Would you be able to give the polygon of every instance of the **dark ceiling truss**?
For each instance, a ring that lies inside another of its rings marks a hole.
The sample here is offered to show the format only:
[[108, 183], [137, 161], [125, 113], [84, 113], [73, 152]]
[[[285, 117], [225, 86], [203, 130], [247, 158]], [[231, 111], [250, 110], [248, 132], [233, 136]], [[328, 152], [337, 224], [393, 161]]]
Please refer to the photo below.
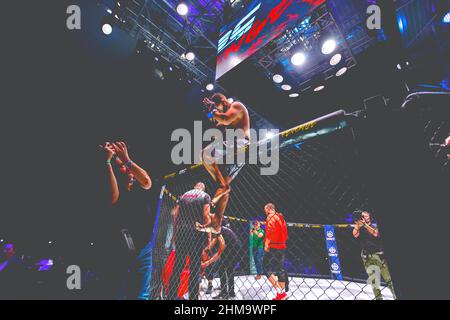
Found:
[[[193, 13], [184, 18], [179, 16], [176, 11], [176, 2], [167, 0], [121, 0], [121, 6], [114, 9], [126, 23], [120, 24], [121, 28], [128, 32], [133, 38], [143, 39], [148, 47], [167, 61], [171, 62], [184, 69], [188, 77], [199, 84], [204, 85], [214, 81], [214, 67], [217, 47], [215, 40], [217, 36], [213, 34], [222, 21], [220, 9], [224, 1], [211, 0], [207, 1], [203, 0], [191, 1]], [[185, 60], [185, 53], [189, 50], [193, 50], [197, 57], [194, 61]], [[103, 5], [107, 8], [107, 3], [102, 1]]]
[[[321, 43], [324, 39], [323, 35], [332, 34], [339, 44], [338, 48], [336, 52], [342, 54], [344, 60], [349, 70], [357, 65], [357, 61], [355, 54], [374, 43], [374, 39], [368, 35], [364, 28], [365, 18], [362, 14], [356, 14], [338, 24], [333, 14], [326, 4], [319, 7], [308, 17], [303, 17], [298, 22], [297, 26], [286, 31], [276, 40], [270, 43], [256, 54], [255, 58], [256, 62], [263, 70], [268, 77], [272, 77], [275, 74], [282, 72], [289, 74], [289, 81], [292, 86], [301, 91], [308, 90], [311, 86], [311, 81], [314, 76], [318, 74], [322, 74], [325, 80], [332, 78], [335, 74], [335, 67], [329, 64], [330, 57], [322, 55], [321, 53], [315, 53], [310, 55], [314, 60], [298, 70], [290, 66], [288, 71], [284, 70], [280, 71], [280, 61], [290, 61], [291, 56], [298, 50], [302, 50], [305, 52], [313, 52], [321, 47]], [[302, 23], [309, 17], [309, 22], [306, 26]], [[352, 37], [346, 37], [347, 33], [352, 31]]]

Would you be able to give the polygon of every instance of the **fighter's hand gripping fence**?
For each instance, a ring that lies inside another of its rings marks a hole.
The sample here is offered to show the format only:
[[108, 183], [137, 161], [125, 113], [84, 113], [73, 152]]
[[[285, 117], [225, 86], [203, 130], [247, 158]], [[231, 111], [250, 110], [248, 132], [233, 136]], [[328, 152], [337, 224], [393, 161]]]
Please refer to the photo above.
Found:
[[[344, 111], [339, 111], [287, 131], [280, 134], [280, 172], [274, 176], [261, 176], [257, 165], [246, 165], [234, 181], [230, 201], [225, 214], [224, 225], [228, 225], [235, 237], [222, 231], [222, 235], [201, 233], [193, 229], [173, 228], [173, 209], [181, 195], [192, 189], [197, 181], [205, 182], [208, 194], [214, 192], [214, 183], [203, 168], [196, 166], [166, 176], [167, 185], [163, 194], [153, 254], [152, 292], [151, 299], [173, 299], [185, 297], [209, 300], [221, 294], [222, 298], [253, 300], [271, 300], [277, 294], [267, 279], [266, 271], [273, 269], [267, 255], [261, 252], [260, 243], [249, 234], [254, 220], [265, 222], [264, 206], [271, 201], [287, 220], [288, 236], [285, 267], [288, 275], [287, 287], [289, 300], [311, 299], [375, 299], [374, 290], [367, 282], [368, 277], [361, 258], [361, 249], [352, 234], [351, 213], [357, 208], [370, 208], [366, 187], [355, 170], [358, 159], [350, 126]], [[381, 278], [379, 285], [384, 299], [392, 299], [393, 295]], [[222, 251], [219, 259], [205, 269], [200, 266], [212, 258], [218, 251]], [[202, 277], [202, 282], [196, 283], [195, 277], [189, 276], [193, 273]], [[198, 213], [186, 210], [184, 214], [198, 217]], [[259, 272], [262, 276], [260, 280], [254, 279]], [[193, 287], [200, 285], [199, 294]], [[176, 285], [170, 286], [171, 281], [176, 281]]]

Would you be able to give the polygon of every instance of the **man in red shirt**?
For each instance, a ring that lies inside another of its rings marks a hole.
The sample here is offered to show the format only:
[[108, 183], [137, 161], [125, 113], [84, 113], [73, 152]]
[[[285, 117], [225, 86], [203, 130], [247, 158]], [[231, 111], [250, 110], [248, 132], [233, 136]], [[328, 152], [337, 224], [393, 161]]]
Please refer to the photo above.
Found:
[[266, 253], [264, 257], [267, 277], [269, 281], [277, 291], [277, 296], [274, 300], [286, 300], [287, 296], [286, 290], [287, 274], [285, 266], [288, 232], [285, 220], [282, 214], [277, 212], [274, 204], [270, 203], [265, 206], [265, 212], [267, 216], [266, 225], [265, 250]]

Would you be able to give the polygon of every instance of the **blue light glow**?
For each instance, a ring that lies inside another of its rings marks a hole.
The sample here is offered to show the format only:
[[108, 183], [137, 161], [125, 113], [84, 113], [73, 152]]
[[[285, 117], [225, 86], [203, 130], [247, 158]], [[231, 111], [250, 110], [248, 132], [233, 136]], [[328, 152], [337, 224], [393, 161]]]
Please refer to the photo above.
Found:
[[407, 28], [407, 21], [406, 16], [402, 15], [404, 14], [399, 13], [398, 16], [398, 23], [399, 29], [402, 34], [406, 32]]

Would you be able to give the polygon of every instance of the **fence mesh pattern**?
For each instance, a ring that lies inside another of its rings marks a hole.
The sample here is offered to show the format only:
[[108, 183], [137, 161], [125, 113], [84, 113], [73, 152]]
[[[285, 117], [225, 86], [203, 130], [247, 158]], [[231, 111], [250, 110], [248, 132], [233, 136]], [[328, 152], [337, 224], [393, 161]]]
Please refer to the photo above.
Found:
[[[264, 233], [266, 217], [263, 207], [268, 203], [274, 203], [287, 222], [288, 236], [285, 266], [287, 274], [286, 288], [288, 300], [334, 300], [338, 299], [367, 300], [375, 298], [372, 286], [367, 284], [368, 275], [361, 260], [361, 250], [357, 241], [353, 236], [352, 213], [355, 209], [371, 209], [365, 185], [358, 177], [358, 171], [351, 169], [357, 167], [358, 155], [354, 145], [351, 129], [345, 130], [282, 148], [279, 155], [280, 172], [273, 176], [262, 176], [257, 165], [246, 165], [232, 183], [229, 203], [225, 211], [223, 224], [232, 232], [227, 235], [222, 227], [222, 242], [217, 234], [196, 231], [192, 226], [196, 220], [202, 222], [203, 216], [202, 202], [182, 208], [180, 214], [190, 215], [191, 227], [174, 227], [174, 211], [181, 196], [193, 188], [196, 182], [205, 182], [207, 193], [213, 196], [217, 186], [203, 167], [168, 180], [163, 194], [153, 256], [153, 270], [151, 284], [153, 299], [180, 299], [184, 298], [207, 300], [214, 299], [265, 300], [273, 299], [277, 293], [266, 276], [267, 253], [261, 252], [256, 240], [250, 234], [255, 221], [260, 221]], [[382, 281], [380, 287], [383, 299], [393, 299], [393, 294]], [[210, 265], [205, 264], [214, 256], [220, 257]], [[330, 239], [334, 241], [331, 246], [326, 242]], [[202, 279], [198, 288], [196, 281]]]

